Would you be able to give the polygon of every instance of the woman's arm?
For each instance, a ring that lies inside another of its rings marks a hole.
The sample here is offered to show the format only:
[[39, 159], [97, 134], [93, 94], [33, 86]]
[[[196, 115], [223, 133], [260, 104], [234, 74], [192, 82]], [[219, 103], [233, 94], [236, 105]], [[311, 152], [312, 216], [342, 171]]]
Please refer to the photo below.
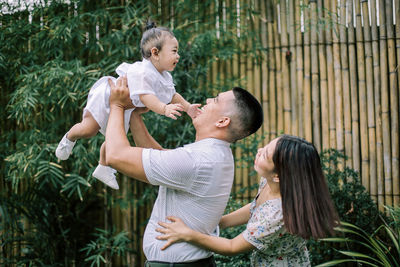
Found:
[[180, 218], [170, 216], [166, 218], [173, 222], [171, 223], [159, 222], [160, 227], [161, 226], [165, 228], [157, 228], [156, 231], [164, 234], [156, 238], [162, 240], [167, 240], [167, 242], [162, 249], [162, 251], [174, 243], [179, 242], [188, 242], [219, 254], [226, 255], [233, 255], [249, 251], [255, 248], [254, 246], [245, 240], [242, 234], [240, 234], [233, 239], [229, 239], [207, 235], [193, 230], [186, 226]]
[[222, 229], [235, 226], [242, 225], [246, 223], [247, 223], [250, 218], [250, 207], [251, 203], [248, 204], [235, 211], [223, 216], [220, 221], [219, 225]]

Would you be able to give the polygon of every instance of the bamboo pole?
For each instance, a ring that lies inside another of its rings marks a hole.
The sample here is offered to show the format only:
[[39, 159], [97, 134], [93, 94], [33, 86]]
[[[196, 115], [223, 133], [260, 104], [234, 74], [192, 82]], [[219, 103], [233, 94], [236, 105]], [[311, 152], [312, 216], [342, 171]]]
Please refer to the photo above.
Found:
[[[389, 79], [390, 108], [390, 116], [391, 150], [392, 176], [392, 193], [393, 201], [399, 203], [398, 198], [400, 189], [399, 182], [399, 110], [397, 82], [397, 76], [398, 68], [396, 65], [396, 52], [394, 31], [393, 10], [393, 1], [386, 1], [386, 13], [386, 23], [387, 37], [388, 57]], [[397, 5], [400, 4], [397, 0]]]
[[[140, 220], [139, 213], [138, 203], [139, 193], [139, 188], [138, 184], [139, 182], [135, 180], [134, 182], [133, 180], [133, 193], [135, 201], [131, 204], [135, 206], [133, 206], [133, 210], [132, 215], [133, 213], [132, 221], [133, 229], [134, 233], [135, 233], [133, 242], [135, 251], [140, 251], [141, 249], [141, 241], [139, 229], [139, 218]], [[135, 261], [139, 261], [137, 257], [135, 257]]]
[[375, 0], [371, 0], [369, 7], [371, 12], [371, 31], [372, 49], [373, 69], [374, 91], [375, 120], [375, 124], [376, 132], [375, 130], [376, 140], [376, 152], [377, 168], [376, 173], [378, 200], [378, 207], [380, 211], [384, 211], [384, 170], [383, 159], [382, 120], [381, 97], [381, 79], [380, 72], [379, 41], [377, 25], [377, 19], [376, 2]]
[[385, 5], [384, 0], [379, 0], [379, 12], [380, 26], [379, 32], [380, 54], [380, 76], [382, 77], [381, 82], [381, 96], [382, 118], [383, 151], [384, 167], [385, 195], [385, 205], [392, 205], [392, 179], [391, 174], [392, 170], [391, 165], [391, 146], [390, 123], [389, 96], [389, 86], [387, 78], [388, 76], [387, 63], [388, 65], [387, 58], [388, 54], [387, 49], [387, 40], [386, 22]]
[[[241, 42], [240, 38], [241, 28], [241, 24], [236, 24], [235, 27], [238, 37], [239, 49], [239, 53], [234, 55], [234, 62], [236, 62], [236, 64], [234, 64], [234, 73], [236, 73], [239, 78], [239, 86], [241, 86], [242, 80], [243, 71], [243, 67], [241, 63], [241, 59], [242, 53], [240, 44]], [[236, 185], [236, 192], [237, 192], [242, 189], [245, 185], [243, 181], [243, 173], [244, 169], [239, 166], [236, 169], [235, 183]], [[241, 6], [235, 6], [240, 3], [238, 2], [234, 3], [234, 8], [236, 11], [236, 15], [239, 20], [239, 23], [242, 23], [241, 8]], [[242, 151], [240, 147], [241, 146], [237, 146], [235, 150], [235, 157], [237, 161], [237, 163], [236, 164], [241, 162], [239, 160], [242, 154]], [[242, 200], [244, 199], [244, 195], [242, 194], [241, 193], [240, 198]]]
[[288, 51], [289, 53], [286, 54], [286, 59], [289, 65], [290, 81], [290, 93], [291, 105], [290, 103], [291, 109], [291, 134], [298, 135], [298, 117], [297, 108], [298, 104], [297, 95], [296, 68], [296, 55], [297, 57], [296, 48], [295, 20], [294, 5], [294, 1], [288, 1], [289, 16], [288, 17], [289, 46]]
[[276, 87], [276, 80], [277, 72], [275, 54], [275, 42], [274, 38], [276, 35], [276, 16], [274, 16], [274, 9], [275, 5], [270, 1], [268, 1], [267, 10], [268, 22], [267, 20], [268, 42], [269, 58], [268, 62], [269, 78], [269, 88], [268, 86], [269, 94], [269, 110], [270, 140], [276, 137], [278, 133], [277, 124], [277, 110]]
[[376, 176], [377, 178], [376, 165], [376, 139], [375, 135], [376, 131], [375, 118], [374, 95], [374, 87], [373, 75], [370, 75], [373, 71], [371, 35], [371, 30], [369, 18], [368, 5], [367, 1], [361, 1], [364, 24], [363, 28], [364, 36], [365, 57], [366, 71], [367, 102], [367, 117], [368, 133], [369, 155], [369, 191], [372, 198], [377, 202], [377, 195], [378, 193]]
[[[298, 127], [297, 133], [300, 137], [304, 137], [303, 106], [303, 77], [304, 73], [303, 60], [303, 41], [301, 27], [301, 10], [300, 6], [301, 4], [301, 0], [295, 0], [295, 20], [296, 24], [295, 41], [295, 56], [296, 68], [296, 84], [297, 92], [296, 96], [295, 107], [293, 107], [294, 112], [292, 113], [297, 113], [298, 122], [297, 123], [297, 129]], [[294, 101], [292, 98], [292, 104]]]
[[369, 192], [369, 184], [370, 184], [368, 180], [369, 176], [368, 157], [368, 135], [367, 106], [366, 83], [365, 65], [364, 46], [364, 41], [362, 29], [361, 15], [361, 11], [360, 7], [359, 2], [356, 2], [356, 33], [357, 57], [359, 88], [359, 106], [360, 130], [361, 152], [361, 175], [362, 183], [366, 188]]
[[345, 154], [347, 157], [346, 162], [346, 166], [353, 168], [352, 159], [352, 143], [351, 120], [350, 93], [349, 82], [349, 72], [348, 49], [347, 39], [346, 16], [346, 0], [340, 0], [340, 5], [339, 7], [340, 13], [339, 17], [340, 21], [339, 31], [340, 45], [340, 57], [341, 61], [342, 83], [342, 95], [344, 126], [344, 142]]
[[[332, 37], [332, 29], [325, 29], [325, 42], [326, 54], [327, 76], [328, 93], [329, 105], [329, 148], [337, 148], [336, 135], [336, 124], [335, 101], [335, 82], [333, 64], [333, 51], [332, 46], [333, 48]], [[331, 5], [330, 0], [326, 0], [328, 1], [324, 1], [325, 6], [324, 19], [329, 20], [335, 21], [332, 17], [335, 13], [330, 9]]]
[[[396, 1], [395, 6], [395, 16], [396, 20], [395, 35], [396, 40], [397, 56], [397, 83], [398, 97], [400, 97], [400, 73], [399, 69], [400, 61], [400, 3]], [[394, 198], [394, 205], [399, 205], [400, 201], [400, 193], [399, 191], [400, 185], [398, 181], [398, 175], [396, 179], [397, 181], [398, 182], [394, 182], [394, 194], [393, 192]], [[399, 136], [396, 141], [399, 142]], [[399, 166], [399, 162], [397, 162], [397, 166]], [[400, 102], [400, 99], [397, 100]]]
[[351, 116], [352, 143], [352, 158], [353, 160], [352, 165], [355, 170], [359, 172], [360, 170], [360, 148], [359, 123], [359, 112], [358, 105], [359, 107], [358, 94], [358, 87], [357, 64], [354, 63], [357, 62], [356, 52], [355, 37], [354, 21], [353, 16], [354, 13], [352, 1], [347, 1], [347, 6], [348, 30], [348, 40], [349, 60], [350, 90]]
[[281, 72], [282, 86], [283, 108], [283, 127], [284, 133], [291, 134], [291, 104], [290, 95], [291, 97], [289, 78], [289, 67], [288, 63], [286, 59], [286, 54], [289, 48], [288, 47], [287, 19], [287, 12], [286, 1], [279, 1], [280, 9], [280, 33], [281, 41], [280, 58], [282, 71]]
[[[254, 85], [255, 95], [261, 104], [263, 103], [262, 96], [263, 91], [262, 84], [262, 79], [263, 75], [262, 70], [263, 63], [261, 51], [256, 51], [258, 56], [253, 60], [254, 66]], [[262, 41], [261, 32], [261, 19], [260, 14], [253, 17], [255, 22], [251, 24], [253, 28], [251, 32], [258, 33], [255, 38], [255, 42], [263, 45]], [[250, 176], [250, 181], [252, 186], [258, 184], [258, 175], [254, 174]], [[252, 199], [248, 201], [250, 201], [256, 196], [258, 191], [257, 187], [253, 187], [251, 194]], [[260, 0], [255, 0], [255, 10], [261, 10]], [[258, 138], [262, 138], [263, 134], [263, 127], [259, 127], [261, 128], [257, 131]], [[254, 168], [252, 164], [249, 164], [249, 172], [251, 172]]]
[[[242, 87], [248, 88], [249, 80], [247, 69], [248, 67], [248, 59], [247, 42], [246, 29], [247, 23], [246, 18], [247, 20], [246, 6], [243, 2], [239, 2], [240, 8], [240, 43], [239, 47], [242, 54], [240, 58], [240, 68]], [[250, 185], [249, 180], [248, 170], [242, 162], [242, 174], [243, 188], [248, 189]], [[250, 198], [250, 194], [249, 190], [246, 190], [243, 195], [243, 197], [246, 201]], [[248, 146], [246, 140], [242, 140], [241, 142], [244, 146]]]
[[[341, 71], [340, 52], [339, 36], [335, 33], [339, 33], [338, 25], [339, 21], [332, 26], [333, 34], [332, 33], [333, 52], [333, 57], [335, 89], [335, 104], [336, 110], [335, 108], [336, 118], [336, 134], [337, 150], [344, 153], [344, 144], [343, 121], [343, 102], [342, 79]], [[337, 12], [337, 3], [333, 0], [331, 3], [331, 12]], [[342, 168], [344, 164], [343, 160], [339, 160], [339, 167]]]
[[[246, 50], [245, 54], [246, 64], [246, 77], [247, 83], [246, 88], [259, 100], [259, 93], [257, 93], [259, 87], [256, 86], [255, 75], [256, 71], [256, 63], [253, 57], [253, 54], [255, 51], [254, 43], [257, 41], [255, 36], [252, 35], [255, 31], [254, 26], [254, 17], [251, 13], [251, 10], [254, 10], [253, 2], [250, 2], [248, 7], [245, 8], [244, 17], [243, 21], [245, 25], [246, 32], [252, 34], [244, 40], [244, 49]], [[247, 181], [248, 187], [250, 187], [257, 182], [256, 176], [251, 176], [250, 174], [252, 166], [246, 166], [245, 173], [245, 177]], [[257, 190], [252, 190], [248, 189], [246, 196], [248, 201], [251, 201], [253, 197], [255, 197], [257, 193]], [[246, 139], [246, 146], [250, 146], [250, 141]], [[247, 163], [246, 165], [252, 165]]]
[[[281, 47], [281, 41], [279, 37], [275, 37], [274, 40], [275, 46], [276, 70], [276, 85], [277, 119], [277, 128], [278, 134], [284, 130], [284, 113], [283, 106], [284, 102], [283, 97], [284, 91], [283, 93], [282, 76], [282, 71], [281, 52], [282, 48]], [[279, 16], [282, 15], [276, 11], [279, 6], [276, 0], [273, 1], [274, 10], [274, 14], [276, 14], [274, 22], [274, 28], [275, 36], [279, 36], [280, 33], [279, 28], [280, 26], [279, 21], [283, 19]]]
[[318, 38], [317, 33], [319, 29], [316, 22], [318, 21], [318, 10], [316, 0], [310, 0], [309, 2], [311, 13], [311, 21], [312, 21], [310, 26], [311, 36], [311, 82], [312, 88], [311, 93], [312, 107], [312, 137], [313, 135], [312, 141], [317, 150], [320, 152], [322, 147], [321, 142], [321, 110], [320, 95], [319, 72], [319, 57]]
[[268, 35], [267, 28], [267, 22], [268, 18], [267, 13], [266, 1], [261, 1], [261, 7], [260, 5], [261, 13], [261, 37], [263, 50], [267, 52], [264, 55], [263, 60], [261, 63], [261, 68], [262, 76], [261, 74], [262, 82], [262, 103], [264, 115], [263, 132], [264, 139], [263, 140], [263, 144], [266, 144], [267, 140], [270, 140], [270, 134], [269, 123], [266, 121], [270, 118], [269, 109], [270, 102], [269, 100], [268, 87], [269, 79], [268, 62], [267, 57], [269, 56], [270, 52], [268, 45], [267, 36]]
[[[329, 107], [328, 86], [327, 71], [326, 49], [325, 47], [326, 45], [324, 33], [324, 28], [318, 25], [318, 49], [320, 84], [320, 92], [321, 104], [320, 102], [321, 110], [321, 150], [327, 149], [330, 147], [329, 140]], [[323, 4], [322, 0], [318, 0], [317, 5], [317, 15], [318, 19], [323, 18], [324, 14]]]
[[310, 38], [310, 22], [309, 7], [305, 8], [303, 14], [305, 23], [304, 38], [303, 48], [304, 54], [304, 69], [303, 92], [303, 101], [304, 131], [305, 139], [312, 142], [312, 129], [311, 98], [311, 62], [310, 57], [311, 59]]
[[[253, 48], [256, 50], [256, 54], [257, 54], [256, 58], [253, 58], [254, 70], [254, 89], [256, 98], [262, 103], [262, 98], [261, 81], [262, 77], [261, 68], [262, 57], [261, 53], [258, 48]], [[257, 33], [257, 35], [253, 37], [254, 39], [254, 43], [262, 45], [261, 28], [261, 19], [260, 14], [256, 15], [251, 16], [252, 20], [250, 21], [253, 33]], [[260, 10], [261, 8], [260, 4], [260, 0], [255, 0], [254, 5], [254, 10]], [[257, 133], [262, 136], [262, 128], [260, 128]]]

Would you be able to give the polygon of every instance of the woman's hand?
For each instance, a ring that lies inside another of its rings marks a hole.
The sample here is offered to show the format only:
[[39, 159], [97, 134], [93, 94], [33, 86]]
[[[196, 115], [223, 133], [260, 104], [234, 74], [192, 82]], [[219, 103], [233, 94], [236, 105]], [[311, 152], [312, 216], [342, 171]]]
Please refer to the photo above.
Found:
[[179, 218], [173, 216], [169, 216], [166, 218], [172, 222], [170, 223], [162, 222], [158, 222], [159, 225], [163, 227], [164, 228], [157, 228], [156, 231], [161, 233], [164, 234], [156, 237], [159, 240], [167, 240], [167, 243], [163, 246], [161, 250], [165, 249], [174, 243], [185, 241], [185, 242], [189, 242], [193, 230], [186, 226], [184, 222]]

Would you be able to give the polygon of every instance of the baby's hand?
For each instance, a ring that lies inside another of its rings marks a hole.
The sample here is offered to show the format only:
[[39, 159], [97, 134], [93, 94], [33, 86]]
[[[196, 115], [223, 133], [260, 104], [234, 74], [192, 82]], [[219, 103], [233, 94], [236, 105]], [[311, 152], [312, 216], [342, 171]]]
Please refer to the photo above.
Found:
[[167, 117], [171, 118], [175, 120], [177, 119], [176, 116], [181, 116], [181, 113], [178, 111], [182, 111], [184, 110], [183, 105], [179, 104], [169, 104], [165, 106], [164, 115]]
[[192, 104], [188, 107], [187, 112], [187, 114], [193, 119], [197, 117], [200, 113], [201, 115], [202, 110], [198, 108], [202, 105], [200, 104]]

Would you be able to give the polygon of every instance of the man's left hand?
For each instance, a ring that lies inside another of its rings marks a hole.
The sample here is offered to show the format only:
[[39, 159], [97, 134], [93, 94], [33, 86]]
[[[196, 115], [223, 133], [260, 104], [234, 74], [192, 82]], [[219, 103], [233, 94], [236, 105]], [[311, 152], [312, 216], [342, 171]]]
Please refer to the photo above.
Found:
[[109, 86], [110, 84], [111, 92], [109, 101], [110, 103], [110, 107], [112, 106], [116, 106], [120, 107], [124, 109], [128, 109], [135, 108], [130, 97], [130, 93], [129, 90], [127, 86], [127, 80], [126, 76], [122, 76], [124, 77], [120, 77], [117, 81], [115, 86], [114, 82], [110, 79], [108, 80]]

